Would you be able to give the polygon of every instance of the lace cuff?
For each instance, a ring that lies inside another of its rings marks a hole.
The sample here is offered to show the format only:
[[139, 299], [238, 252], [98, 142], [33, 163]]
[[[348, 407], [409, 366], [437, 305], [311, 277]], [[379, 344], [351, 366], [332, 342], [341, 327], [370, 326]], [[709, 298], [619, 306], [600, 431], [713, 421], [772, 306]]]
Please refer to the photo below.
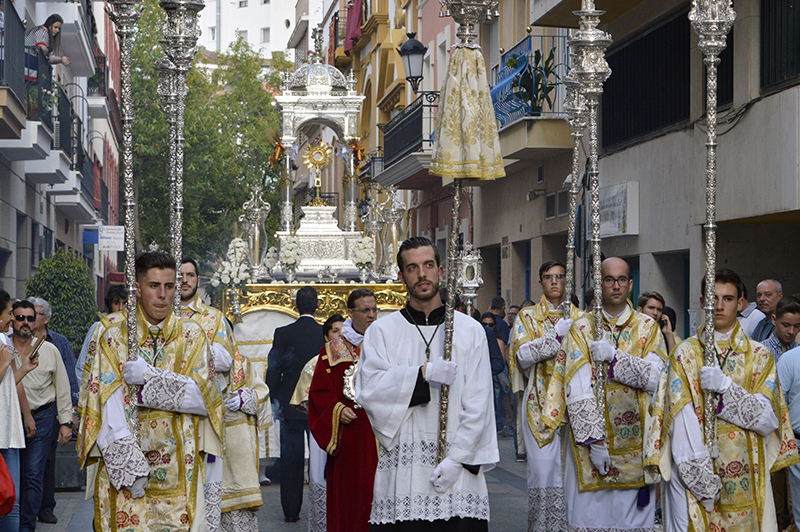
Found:
[[705, 457], [677, 464], [678, 471], [685, 485], [699, 501], [710, 500], [715, 501], [719, 496], [722, 486], [720, 477], [714, 473], [713, 464], [710, 457]]
[[144, 372], [145, 384], [139, 389], [138, 400], [140, 405], [149, 408], [165, 411], [180, 412], [183, 408], [187, 385], [193, 381], [188, 377], [148, 365]]
[[567, 405], [568, 413], [571, 427], [576, 445], [587, 445], [604, 439], [604, 419], [598, 410], [596, 402], [593, 398], [576, 401]]
[[630, 355], [619, 350], [617, 350], [613, 360], [610, 364], [608, 370], [608, 377], [616, 381], [633, 388], [644, 390], [649, 393], [656, 391], [648, 389], [651, 379], [651, 365], [648, 361]]
[[726, 392], [721, 395], [717, 408], [717, 413], [718, 417], [728, 422], [748, 430], [753, 430], [756, 426], [766, 406], [754, 395], [748, 392], [739, 385], [732, 383]]
[[532, 341], [527, 342], [520, 347], [517, 353], [517, 358], [522, 369], [526, 369], [540, 362], [557, 357], [561, 345], [561, 341], [553, 329], [549, 329], [543, 336]]
[[117, 491], [132, 486], [137, 478], [149, 476], [150, 468], [143, 454], [133, 436], [129, 435], [113, 442], [101, 452], [110, 482]]
[[251, 415], [257, 415], [258, 411], [258, 399], [256, 393], [251, 388], [243, 388], [239, 390], [241, 402], [240, 410], [246, 414]]

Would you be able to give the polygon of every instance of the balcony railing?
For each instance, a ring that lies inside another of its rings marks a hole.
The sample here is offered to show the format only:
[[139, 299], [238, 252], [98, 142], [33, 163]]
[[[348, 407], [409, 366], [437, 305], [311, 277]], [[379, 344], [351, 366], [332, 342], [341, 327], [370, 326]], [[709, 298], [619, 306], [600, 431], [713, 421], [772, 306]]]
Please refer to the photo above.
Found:
[[513, 47], [502, 55], [496, 83], [491, 92], [496, 117], [502, 128], [526, 116], [545, 116], [558, 117], [565, 116], [563, 105], [566, 92], [565, 86], [561, 83], [568, 73], [568, 49], [566, 36], [538, 36], [528, 35]]
[[108, 224], [109, 218], [109, 192], [105, 182], [101, 181], [101, 203], [100, 214], [104, 224]]
[[24, 85], [27, 119], [42, 122], [49, 130], [53, 132], [53, 108], [57, 103], [57, 96], [53, 94], [52, 79], [52, 70], [47, 59], [39, 47], [25, 47], [25, 81]]
[[79, 167], [81, 174], [81, 192], [85, 197], [88, 204], [93, 204], [94, 190], [94, 164], [91, 158], [84, 150], [80, 154], [81, 163]]
[[56, 90], [57, 113], [54, 124], [54, 148], [63, 151], [74, 168], [75, 162], [73, 157], [74, 151], [72, 130], [74, 117], [73, 115], [71, 103], [65, 92], [61, 87], [57, 87]]
[[96, 66], [94, 75], [88, 79], [88, 88], [87, 92], [88, 96], [107, 96], [108, 81], [109, 77], [106, 57], [101, 53], [95, 52], [95, 58]]
[[4, 28], [0, 30], [0, 85], [9, 87], [21, 102], [25, 102], [25, 92], [24, 69], [25, 64], [24, 27], [12, 2], [5, 2], [4, 7]]
[[400, 160], [412, 153], [432, 149], [435, 123], [438, 106], [439, 92], [422, 92], [419, 97], [383, 126], [384, 165], [387, 169]]

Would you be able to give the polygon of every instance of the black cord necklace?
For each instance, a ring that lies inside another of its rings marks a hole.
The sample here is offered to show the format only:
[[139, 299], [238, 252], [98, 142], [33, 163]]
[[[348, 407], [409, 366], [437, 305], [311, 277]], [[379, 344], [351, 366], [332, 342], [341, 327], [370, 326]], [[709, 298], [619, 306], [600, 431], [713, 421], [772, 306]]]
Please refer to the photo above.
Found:
[[422, 338], [424, 343], [426, 347], [425, 352], [427, 361], [430, 361], [430, 347], [442, 322], [440, 321], [437, 325], [430, 340], [426, 340], [424, 335], [419, 326], [410, 314], [406, 309], [402, 309], [411, 322], [414, 324], [417, 330]]

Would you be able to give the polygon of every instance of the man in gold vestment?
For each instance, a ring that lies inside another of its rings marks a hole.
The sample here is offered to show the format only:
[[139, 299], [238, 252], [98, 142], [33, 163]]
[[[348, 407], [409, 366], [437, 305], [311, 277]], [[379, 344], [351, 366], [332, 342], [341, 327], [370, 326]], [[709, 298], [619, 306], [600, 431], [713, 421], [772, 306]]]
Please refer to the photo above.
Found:
[[189, 256], [182, 258], [181, 271], [181, 317], [193, 320], [201, 326], [211, 347], [216, 374], [216, 385], [226, 396], [223, 430], [224, 434], [224, 455], [207, 457], [205, 483], [207, 525], [210, 532], [258, 532], [256, 511], [263, 504], [258, 477], [258, 430], [265, 430], [273, 423], [268, 388], [259, 374], [252, 370], [249, 360], [239, 353], [228, 322], [220, 311], [204, 304], [197, 294], [199, 283], [197, 262]]
[[[88, 376], [77, 450], [82, 468], [96, 463], [94, 526], [96, 530], [141, 532], [166, 529], [172, 532], [206, 532], [205, 501], [202, 486], [206, 454], [220, 454], [222, 429], [221, 396], [214, 384], [213, 368], [209, 364], [210, 353], [204, 330], [194, 322], [176, 317], [172, 310], [176, 287], [174, 259], [163, 252], [147, 252], [136, 257], [138, 359], [128, 363], [127, 324], [122, 320], [111, 324], [102, 331]], [[136, 440], [129, 429], [130, 407], [134, 402], [139, 405], [140, 439]], [[132, 397], [129, 385], [139, 385], [138, 395]]]
[[[732, 270], [720, 269], [715, 274], [715, 366], [704, 365], [704, 329], [677, 346], [670, 359], [664, 404], [663, 447], [660, 466], [665, 478], [665, 530], [670, 532], [711, 530], [732, 532], [779, 531], [769, 474], [798, 462], [797, 447], [772, 354], [767, 348], [747, 337], [737, 321], [737, 307], [741, 294], [742, 280]], [[716, 438], [720, 455], [712, 458], [703, 442], [705, 409], [705, 397], [713, 392], [716, 403]]]

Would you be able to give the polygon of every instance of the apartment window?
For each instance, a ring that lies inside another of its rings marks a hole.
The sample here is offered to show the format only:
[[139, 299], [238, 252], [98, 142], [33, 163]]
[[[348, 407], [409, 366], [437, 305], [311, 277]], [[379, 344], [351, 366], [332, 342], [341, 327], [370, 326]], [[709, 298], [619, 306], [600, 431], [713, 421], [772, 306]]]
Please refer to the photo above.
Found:
[[691, 30], [686, 10], [643, 33], [637, 38], [609, 54], [608, 61], [612, 74], [605, 84], [602, 102], [602, 140], [604, 149], [621, 147], [645, 135], [688, 120], [690, 111], [690, 50]]
[[238, 4], [240, 8], [248, 7], [248, 0], [239, 0], [239, 4]]
[[548, 220], [556, 218], [557, 213], [556, 209], [557, 205], [556, 204], [556, 194], [548, 194], [546, 197], [546, 209], [545, 218]]
[[544, 167], [543, 165], [539, 165], [537, 169], [537, 183], [539, 184], [543, 184], [545, 180], [544, 177]]
[[236, 30], [236, 32], [241, 39], [246, 42], [247, 42], [248, 38], [248, 32], [245, 30]]
[[268, 5], [270, 4], [270, 0], [261, 0], [261, 4], [264, 5]]
[[[730, 107], [733, 103], [734, 53], [734, 34], [733, 28], [727, 37], [727, 45], [720, 55], [720, 62], [718, 66], [718, 86], [717, 93], [718, 107]], [[705, 87], [705, 79], [703, 82]]]
[[761, 27], [760, 38], [761, 42], [760, 75], [761, 88], [770, 88], [778, 86], [786, 82], [796, 81], [800, 76], [800, 8], [796, 0], [761, 0]]
[[562, 190], [557, 193], [558, 213], [558, 217], [568, 216], [569, 212], [569, 190]]
[[270, 28], [261, 28], [261, 43], [269, 43], [270, 41]]
[[209, 27], [208, 36], [209, 34], [209, 40], [211, 41], [215, 41], [216, 39], [216, 28], [214, 27]]

